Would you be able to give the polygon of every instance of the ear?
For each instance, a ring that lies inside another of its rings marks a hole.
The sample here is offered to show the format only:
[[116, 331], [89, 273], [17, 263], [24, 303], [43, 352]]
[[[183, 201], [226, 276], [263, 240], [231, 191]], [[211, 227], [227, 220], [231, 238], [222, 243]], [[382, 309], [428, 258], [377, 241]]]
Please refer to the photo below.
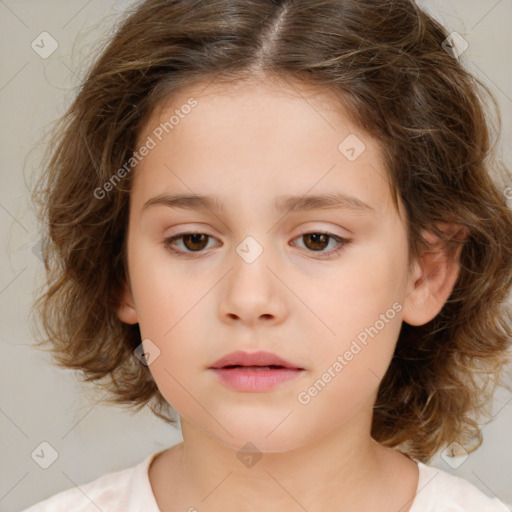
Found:
[[124, 285], [119, 294], [119, 299], [117, 308], [116, 312], [119, 319], [123, 322], [127, 324], [134, 324], [138, 323], [138, 318], [135, 306], [135, 303], [131, 289], [131, 284], [125, 281]]
[[466, 227], [456, 224], [447, 224], [443, 223], [436, 226], [449, 237], [450, 241], [443, 240], [438, 236], [429, 231], [424, 231], [423, 236], [432, 247], [424, 251], [415, 262], [408, 283], [408, 293], [404, 301], [403, 320], [410, 325], [417, 326], [425, 324], [431, 320], [439, 313], [451, 294], [459, 273], [459, 258], [468, 233]]

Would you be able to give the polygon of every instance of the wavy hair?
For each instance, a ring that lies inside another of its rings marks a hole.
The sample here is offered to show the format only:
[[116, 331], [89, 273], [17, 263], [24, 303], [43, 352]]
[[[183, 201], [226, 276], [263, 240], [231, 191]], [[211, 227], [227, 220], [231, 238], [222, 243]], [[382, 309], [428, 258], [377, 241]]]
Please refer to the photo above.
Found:
[[439, 227], [440, 223], [453, 222], [465, 227], [468, 235], [461, 248], [459, 277], [441, 312], [427, 324], [416, 327], [403, 323], [391, 364], [380, 385], [373, 416], [372, 436], [383, 445], [394, 447], [425, 463], [441, 448], [455, 439], [471, 452], [483, 441], [478, 424], [503, 374], [512, 338], [510, 292], [512, 285], [512, 216], [503, 189], [494, 178], [510, 179], [510, 172], [495, 155], [492, 130], [499, 136], [501, 122], [495, 99], [485, 84], [471, 74], [446, 48], [447, 29], [410, 0], [144, 0], [128, 12], [89, 70], [70, 108], [54, 127], [43, 171], [32, 195], [44, 231], [43, 255], [47, 278], [34, 306], [46, 335], [36, 345], [48, 345], [57, 366], [74, 369], [109, 392], [107, 401], [140, 409], [147, 404], [156, 415], [173, 424], [172, 409], [160, 393], [147, 368], [133, 354], [142, 341], [138, 325], [123, 324], [114, 313], [126, 275], [125, 244], [132, 172], [99, 198], [95, 194], [133, 155], [139, 130], [157, 106], [183, 88], [210, 79], [224, 84], [273, 76], [329, 90], [347, 111], [356, 125], [380, 142], [395, 203], [399, 195], [406, 209], [410, 261], [429, 248], [420, 233], [425, 229], [456, 245]]

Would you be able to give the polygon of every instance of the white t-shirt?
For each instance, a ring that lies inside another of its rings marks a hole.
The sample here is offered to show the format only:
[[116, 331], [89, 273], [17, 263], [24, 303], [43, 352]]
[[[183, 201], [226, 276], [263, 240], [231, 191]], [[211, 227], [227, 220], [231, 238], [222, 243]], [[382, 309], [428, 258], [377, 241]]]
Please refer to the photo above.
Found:
[[[109, 473], [89, 483], [63, 491], [26, 509], [21, 512], [96, 512], [100, 510], [104, 512], [161, 512], [156, 502], [149, 479], [148, 470], [152, 460], [160, 451], [149, 456], [137, 465], [117, 472]], [[419, 472], [419, 480], [415, 499], [409, 512], [512, 512], [510, 508], [497, 498], [490, 498], [464, 479], [452, 475], [436, 468], [418, 462]]]

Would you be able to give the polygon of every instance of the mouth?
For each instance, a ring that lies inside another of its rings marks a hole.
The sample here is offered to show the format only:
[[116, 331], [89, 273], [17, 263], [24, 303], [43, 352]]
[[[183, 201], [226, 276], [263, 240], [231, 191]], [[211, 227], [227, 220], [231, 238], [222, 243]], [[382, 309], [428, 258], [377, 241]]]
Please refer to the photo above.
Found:
[[260, 351], [252, 353], [241, 351], [237, 351], [226, 355], [211, 365], [209, 369], [223, 369], [244, 368], [256, 370], [259, 369], [274, 370], [286, 368], [287, 369], [304, 370], [305, 369], [270, 352]]
[[[220, 368], [213, 368], [216, 369], [237, 369], [258, 370], [270, 370], [281, 369], [288, 368], [283, 366], [278, 365], [260, 366], [254, 365], [250, 366], [240, 365], [227, 365]], [[289, 368], [292, 369], [294, 368]]]
[[287, 361], [269, 352], [264, 352], [248, 353], [239, 351], [225, 356], [208, 368], [217, 376], [222, 384], [233, 390], [247, 392], [260, 392], [269, 391], [286, 382], [296, 378], [305, 372], [305, 369], [293, 363]]

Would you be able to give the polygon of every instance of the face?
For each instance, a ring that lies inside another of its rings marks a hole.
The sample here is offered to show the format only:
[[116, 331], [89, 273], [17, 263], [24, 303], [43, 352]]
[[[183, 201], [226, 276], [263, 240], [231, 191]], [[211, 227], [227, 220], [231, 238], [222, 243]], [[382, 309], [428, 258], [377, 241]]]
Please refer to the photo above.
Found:
[[[163, 396], [186, 421], [223, 444], [238, 449], [250, 440], [264, 453], [291, 450], [352, 425], [368, 424], [378, 387], [391, 360], [411, 287], [405, 226], [393, 204], [379, 144], [355, 126], [326, 93], [269, 82], [265, 85], [197, 86], [183, 91], [153, 114], [139, 135], [137, 147], [150, 148], [137, 166], [131, 191], [127, 252], [129, 281], [118, 316], [125, 322], [139, 324], [152, 375]], [[255, 376], [259, 389], [235, 389], [211, 366], [220, 358], [235, 351], [273, 353], [301, 370], [279, 371], [275, 375], [291, 377], [270, 387], [268, 378]], [[196, 196], [196, 200], [171, 201], [169, 196]], [[210, 203], [197, 201], [197, 196], [208, 196]]]

